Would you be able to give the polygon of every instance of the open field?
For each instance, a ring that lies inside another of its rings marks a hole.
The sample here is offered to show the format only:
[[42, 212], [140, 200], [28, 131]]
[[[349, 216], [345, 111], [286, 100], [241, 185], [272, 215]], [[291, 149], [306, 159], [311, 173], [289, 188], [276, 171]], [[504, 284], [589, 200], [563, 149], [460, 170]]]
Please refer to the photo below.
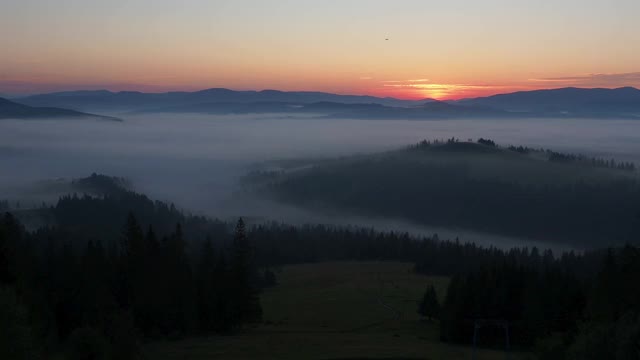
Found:
[[[149, 344], [145, 348], [145, 356], [150, 359], [248, 359], [253, 358], [272, 359], [471, 359], [471, 347], [445, 345], [438, 341], [438, 324], [420, 320], [416, 312], [417, 304], [428, 284], [434, 285], [441, 299], [445, 294], [448, 278], [420, 276], [411, 272], [412, 265], [404, 263], [368, 262], [364, 263], [331, 263], [296, 265], [284, 267], [278, 275], [279, 285], [263, 294], [264, 323], [237, 336], [198, 338], [181, 341]], [[483, 350], [478, 352], [478, 359], [505, 359], [505, 353], [497, 351]], [[523, 355], [511, 354], [511, 360], [526, 359]]]

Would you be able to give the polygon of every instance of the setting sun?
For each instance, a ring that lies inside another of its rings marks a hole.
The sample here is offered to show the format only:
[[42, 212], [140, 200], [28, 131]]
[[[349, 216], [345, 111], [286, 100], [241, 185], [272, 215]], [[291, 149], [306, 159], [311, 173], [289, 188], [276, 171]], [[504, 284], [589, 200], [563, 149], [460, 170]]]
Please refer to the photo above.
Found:
[[[569, 6], [570, 1], [550, 5], [534, 1], [510, 2], [499, 0], [468, 2], [462, 7], [456, 2], [404, 1], [398, 2], [317, 0], [295, 1], [189, 1], [177, 12], [172, 1], [117, 0], [109, 3], [72, 0], [65, 6], [57, 6], [55, 2], [26, 0], [9, 2], [0, 14], [0, 33], [16, 35], [1, 37], [0, 93], [19, 94], [79, 89], [94, 89], [152, 91], [192, 90], [219, 87], [241, 90], [276, 89], [290, 91], [324, 91], [345, 94], [373, 94], [411, 98], [449, 99], [493, 94], [505, 91], [567, 86], [600, 87], [640, 86], [640, 78], [637, 74], [640, 54], [632, 44], [640, 44], [640, 32], [637, 25], [638, 1], [618, 1], [617, 5]], [[439, 28], [447, 30], [430, 37]], [[615, 36], [604, 36], [600, 28]], [[23, 24], [39, 24], [25, 28]]]

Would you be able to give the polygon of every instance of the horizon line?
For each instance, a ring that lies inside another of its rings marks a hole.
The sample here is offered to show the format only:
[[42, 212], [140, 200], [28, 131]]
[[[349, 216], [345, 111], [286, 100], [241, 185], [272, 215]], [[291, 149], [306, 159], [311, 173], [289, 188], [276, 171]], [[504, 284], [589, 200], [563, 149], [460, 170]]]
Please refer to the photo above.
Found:
[[224, 87], [220, 87], [202, 88], [198, 90], [179, 90], [153, 91], [127, 90], [111, 90], [107, 84], [104, 88], [89, 89], [81, 87], [73, 90], [67, 90], [26, 93], [0, 93], [0, 97], [4, 97], [10, 99], [16, 99], [34, 96], [86, 92], [86, 93], [107, 92], [114, 94], [125, 93], [154, 94], [185, 93], [195, 93], [213, 90], [225, 90], [235, 92], [248, 92], [261, 93], [270, 91], [284, 93], [317, 93], [343, 96], [370, 97], [380, 99], [389, 99], [409, 101], [420, 101], [424, 100], [443, 101], [455, 101], [467, 99], [480, 98], [502, 95], [526, 92], [545, 91], [568, 89], [599, 90], [609, 90], [632, 89], [640, 91], [640, 89], [634, 86], [604, 87], [590, 87], [568, 86], [519, 90], [504, 92], [499, 92], [491, 95], [470, 97], [454, 97], [446, 99], [438, 99], [427, 97], [407, 97], [385, 96], [375, 95], [363, 93], [347, 93], [313, 90], [281, 90], [272, 88], [256, 89], [243, 89]]

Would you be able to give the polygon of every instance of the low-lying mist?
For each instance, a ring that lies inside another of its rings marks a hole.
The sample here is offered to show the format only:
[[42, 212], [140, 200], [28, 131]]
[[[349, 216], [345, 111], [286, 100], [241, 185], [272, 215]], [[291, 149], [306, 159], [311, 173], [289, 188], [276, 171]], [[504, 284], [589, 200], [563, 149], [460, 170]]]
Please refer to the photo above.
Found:
[[[264, 161], [303, 158], [323, 158], [389, 150], [418, 142], [422, 139], [471, 138], [490, 138], [503, 145], [509, 144], [539, 147], [640, 163], [640, 123], [632, 120], [576, 120], [544, 119], [522, 120], [451, 120], [431, 121], [343, 120], [271, 115], [209, 116], [186, 114], [126, 116], [123, 123], [96, 121], [62, 120], [0, 121], [0, 199], [19, 200], [27, 206], [53, 200], [58, 195], [42, 189], [42, 181], [83, 177], [95, 172], [129, 179], [136, 190], [160, 200], [170, 201], [187, 210], [223, 218], [242, 215], [268, 220], [299, 223], [316, 221], [369, 226], [376, 225], [383, 229], [433, 233], [434, 229], [415, 227], [405, 223], [358, 218], [339, 220], [260, 200], [232, 196], [238, 189], [238, 179], [250, 169]], [[477, 241], [481, 237], [466, 233], [464, 240]], [[447, 237], [454, 237], [457, 232], [453, 231]]]

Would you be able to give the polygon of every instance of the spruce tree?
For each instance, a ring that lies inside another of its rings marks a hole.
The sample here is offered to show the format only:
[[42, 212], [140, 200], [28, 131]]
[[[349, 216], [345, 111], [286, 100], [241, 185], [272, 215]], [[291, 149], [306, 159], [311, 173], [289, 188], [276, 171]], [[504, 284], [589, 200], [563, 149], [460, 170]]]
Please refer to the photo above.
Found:
[[166, 278], [167, 284], [168, 308], [165, 310], [168, 315], [168, 327], [172, 332], [181, 333], [185, 333], [193, 329], [196, 319], [196, 303], [195, 299], [196, 295], [196, 290], [194, 284], [192, 271], [186, 253], [186, 242], [184, 238], [181, 225], [177, 223], [175, 232], [169, 237], [165, 251], [165, 258], [167, 269]]
[[437, 295], [432, 284], [427, 289], [424, 295], [422, 300], [419, 305], [418, 312], [421, 316], [426, 317], [430, 320], [434, 319], [439, 317], [440, 309], [440, 305], [437, 298]]
[[231, 269], [232, 273], [231, 280], [232, 294], [231, 298], [233, 307], [233, 320], [238, 325], [259, 321], [262, 316], [262, 311], [259, 300], [256, 271], [253, 262], [251, 248], [246, 233], [244, 221], [240, 218], [237, 223], [232, 248], [232, 260]]
[[225, 252], [220, 250], [213, 272], [213, 283], [216, 285], [214, 303], [214, 323], [215, 325], [214, 330], [220, 332], [227, 333], [231, 331], [234, 325], [234, 319], [232, 299], [232, 281], [229, 266], [225, 257]]
[[216, 286], [219, 285], [214, 282], [215, 278], [215, 254], [212, 243], [210, 238], [207, 238], [201, 252], [200, 260], [196, 272], [197, 299], [198, 313], [198, 324], [200, 332], [208, 332], [214, 330], [216, 325]]

